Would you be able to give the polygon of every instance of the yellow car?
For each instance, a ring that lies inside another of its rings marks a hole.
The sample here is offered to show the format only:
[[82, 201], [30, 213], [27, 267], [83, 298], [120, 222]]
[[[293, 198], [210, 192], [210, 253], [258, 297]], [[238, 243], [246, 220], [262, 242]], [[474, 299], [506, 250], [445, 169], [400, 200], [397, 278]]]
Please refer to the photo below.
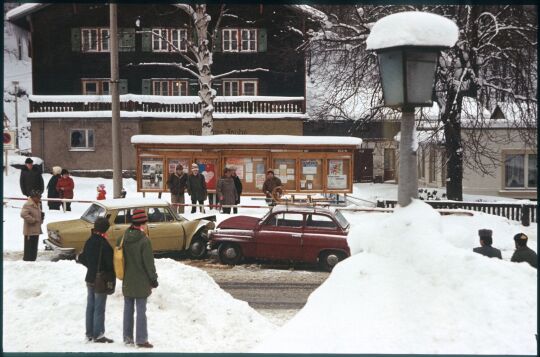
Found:
[[131, 216], [134, 209], [144, 208], [148, 216], [146, 231], [152, 243], [154, 253], [177, 252], [186, 251], [192, 258], [199, 259], [203, 258], [207, 255], [208, 232], [216, 226], [211, 220], [216, 217], [207, 217], [190, 221], [174, 212], [169, 203], [161, 199], [139, 198], [130, 198], [128, 199], [112, 199], [93, 202], [80, 219], [55, 222], [47, 224], [48, 239], [43, 240], [47, 249], [51, 249], [59, 253], [61, 258], [72, 258], [80, 253], [91, 233], [95, 220], [99, 217], [106, 217], [111, 225], [107, 232], [109, 244], [114, 247], [117, 238], [122, 236], [126, 229], [130, 226]]

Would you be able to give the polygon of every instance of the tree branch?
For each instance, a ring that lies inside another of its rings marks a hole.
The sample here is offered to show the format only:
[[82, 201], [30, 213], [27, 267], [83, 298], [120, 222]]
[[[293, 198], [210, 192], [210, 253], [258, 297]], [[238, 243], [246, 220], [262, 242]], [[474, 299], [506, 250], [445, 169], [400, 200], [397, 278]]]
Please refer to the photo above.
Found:
[[249, 73], [261, 71], [265, 72], [269, 72], [269, 70], [268, 69], [260, 68], [254, 68], [256, 69], [252, 69], [234, 70], [230, 71], [222, 74], [216, 75], [212, 77], [213, 80], [216, 79], [222, 78], [233, 74], [244, 73]]

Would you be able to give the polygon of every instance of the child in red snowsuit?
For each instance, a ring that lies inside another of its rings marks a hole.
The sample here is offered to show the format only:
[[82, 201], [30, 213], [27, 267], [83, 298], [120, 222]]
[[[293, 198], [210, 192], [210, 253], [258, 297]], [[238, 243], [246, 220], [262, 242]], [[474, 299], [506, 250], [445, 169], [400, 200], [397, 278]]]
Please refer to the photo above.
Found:
[[97, 196], [97, 200], [105, 200], [106, 198], [106, 194], [105, 185], [103, 184], [101, 184], [97, 186], [97, 190], [98, 194]]

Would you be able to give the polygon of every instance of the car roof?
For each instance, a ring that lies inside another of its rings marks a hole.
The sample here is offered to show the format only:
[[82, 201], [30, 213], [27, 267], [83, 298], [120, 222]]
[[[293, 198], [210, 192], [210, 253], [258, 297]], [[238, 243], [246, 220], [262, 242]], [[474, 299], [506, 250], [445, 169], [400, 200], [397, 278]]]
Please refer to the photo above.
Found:
[[170, 204], [166, 201], [161, 199], [151, 198], [144, 198], [139, 197], [135, 198], [127, 198], [111, 199], [96, 201], [94, 203], [102, 206], [108, 209], [129, 208], [134, 208], [152, 206], [167, 206]]
[[280, 205], [276, 205], [272, 210], [273, 213], [289, 212], [304, 213], [313, 213], [332, 214], [332, 211], [326, 208], [321, 207], [303, 206]]

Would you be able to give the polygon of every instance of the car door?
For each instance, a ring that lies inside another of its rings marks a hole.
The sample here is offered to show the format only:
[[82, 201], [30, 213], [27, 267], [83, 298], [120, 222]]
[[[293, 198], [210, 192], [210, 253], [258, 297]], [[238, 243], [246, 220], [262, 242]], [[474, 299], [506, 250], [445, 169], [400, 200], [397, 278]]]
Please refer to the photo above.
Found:
[[131, 224], [131, 209], [118, 209], [113, 211], [111, 215], [112, 219], [110, 231], [111, 233], [108, 239], [112, 246], [115, 246], [117, 238], [122, 237], [127, 229]]
[[343, 247], [346, 243], [346, 240], [340, 227], [332, 217], [328, 215], [313, 213], [306, 214], [305, 226], [302, 238], [303, 256], [303, 260], [307, 262], [316, 262], [319, 254], [321, 250], [328, 249], [344, 250]]
[[298, 260], [302, 258], [301, 239], [302, 239], [303, 223], [304, 218], [302, 213], [280, 212], [271, 215], [265, 220], [256, 234], [256, 254], [258, 258]]
[[167, 207], [148, 207], [147, 213], [148, 217], [148, 232], [152, 245], [154, 251], [168, 251], [181, 249], [182, 237], [180, 224], [174, 217]]

